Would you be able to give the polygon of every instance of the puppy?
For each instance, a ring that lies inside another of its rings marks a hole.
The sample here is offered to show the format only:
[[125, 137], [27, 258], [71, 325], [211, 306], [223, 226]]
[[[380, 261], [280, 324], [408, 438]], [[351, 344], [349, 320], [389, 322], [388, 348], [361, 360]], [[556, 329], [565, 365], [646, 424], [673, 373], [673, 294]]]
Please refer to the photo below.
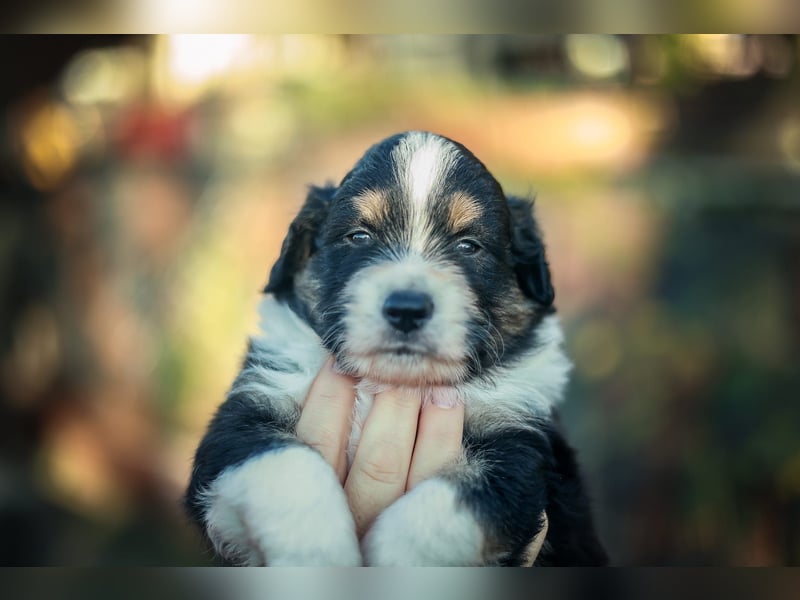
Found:
[[[574, 455], [557, 426], [553, 407], [560, 401], [571, 365], [562, 349], [562, 333], [553, 308], [554, 293], [542, 241], [529, 202], [507, 196], [485, 166], [462, 145], [433, 133], [409, 132], [388, 138], [369, 149], [337, 187], [312, 188], [302, 209], [292, 224], [269, 278], [261, 308], [263, 335], [250, 340], [243, 367], [198, 448], [185, 501], [188, 512], [227, 563], [249, 565], [521, 565], [525, 560], [525, 549], [542, 527], [541, 514], [545, 511], [550, 525], [536, 565], [603, 565], [608, 561], [594, 530], [590, 508]], [[340, 370], [359, 379], [350, 446], [350, 458], [375, 393], [386, 385], [418, 388], [422, 402], [465, 403], [463, 459], [416, 487], [385, 510], [359, 543], [341, 484], [319, 453], [296, 438], [295, 427], [309, 386], [328, 355], [333, 355]]]

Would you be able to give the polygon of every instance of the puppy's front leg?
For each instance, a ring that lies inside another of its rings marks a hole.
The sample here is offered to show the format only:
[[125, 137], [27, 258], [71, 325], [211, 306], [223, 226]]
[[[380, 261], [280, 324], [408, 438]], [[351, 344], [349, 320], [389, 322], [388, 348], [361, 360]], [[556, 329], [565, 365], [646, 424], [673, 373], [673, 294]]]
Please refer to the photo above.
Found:
[[519, 565], [524, 561], [526, 548], [543, 526], [541, 515], [545, 508], [547, 495], [548, 440], [546, 435], [534, 428], [520, 428], [492, 433], [473, 434], [465, 430], [465, 461], [437, 476], [421, 483], [393, 504], [380, 515], [364, 539], [363, 548], [366, 563], [375, 566], [426, 566]]
[[219, 409], [198, 449], [186, 502], [190, 514], [202, 528], [218, 553], [231, 563], [239, 565], [302, 566], [356, 566], [362, 563], [353, 520], [342, 487], [334, 470], [317, 451], [299, 441], [292, 431], [297, 417], [276, 410], [264, 401], [255, 401], [244, 393], [233, 393]]

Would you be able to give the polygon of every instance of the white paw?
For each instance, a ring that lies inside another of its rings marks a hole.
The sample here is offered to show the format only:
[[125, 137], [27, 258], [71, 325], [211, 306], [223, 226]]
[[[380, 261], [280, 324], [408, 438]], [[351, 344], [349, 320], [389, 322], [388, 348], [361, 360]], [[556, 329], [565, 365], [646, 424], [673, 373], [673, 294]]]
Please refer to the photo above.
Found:
[[381, 514], [365, 537], [363, 543], [365, 563], [372, 566], [460, 566], [479, 565], [483, 563], [484, 536], [482, 529], [469, 510], [457, 502], [456, 490], [451, 483], [441, 479], [430, 479], [420, 484], [410, 492], [399, 499]]
[[301, 446], [294, 446], [286, 449], [265, 453], [226, 471], [216, 479], [205, 495], [207, 532], [218, 553], [236, 564], [280, 566], [357, 566], [361, 564], [361, 557], [353, 519], [343, 490], [333, 470], [315, 450]]

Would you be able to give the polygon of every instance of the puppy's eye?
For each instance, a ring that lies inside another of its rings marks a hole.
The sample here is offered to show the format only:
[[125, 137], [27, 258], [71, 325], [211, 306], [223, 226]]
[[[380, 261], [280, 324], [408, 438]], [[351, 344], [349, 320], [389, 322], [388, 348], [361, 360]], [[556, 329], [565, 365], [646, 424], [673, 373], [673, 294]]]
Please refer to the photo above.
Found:
[[366, 245], [372, 241], [372, 237], [367, 231], [359, 230], [354, 232], [347, 235], [346, 238], [349, 242], [355, 245]]
[[479, 251], [480, 247], [477, 243], [470, 240], [460, 240], [457, 244], [456, 248], [461, 254], [468, 255], [472, 255]]

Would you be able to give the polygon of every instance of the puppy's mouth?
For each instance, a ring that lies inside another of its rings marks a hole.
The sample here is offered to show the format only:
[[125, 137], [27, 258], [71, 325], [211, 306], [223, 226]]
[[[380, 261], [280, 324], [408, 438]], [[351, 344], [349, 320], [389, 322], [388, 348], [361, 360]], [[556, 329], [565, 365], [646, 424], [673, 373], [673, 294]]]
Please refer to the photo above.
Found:
[[373, 352], [367, 355], [386, 355], [409, 356], [417, 356], [423, 359], [428, 358], [436, 360], [436, 354], [430, 349], [420, 345], [406, 344], [398, 344], [394, 345], [389, 345], [378, 348]]
[[352, 376], [369, 379], [375, 382], [393, 385], [411, 386], [442, 385], [451, 386], [463, 381], [467, 373], [465, 361], [445, 358], [423, 347], [413, 345], [404, 344], [378, 348], [368, 353], [348, 354], [336, 358], [340, 370]]

